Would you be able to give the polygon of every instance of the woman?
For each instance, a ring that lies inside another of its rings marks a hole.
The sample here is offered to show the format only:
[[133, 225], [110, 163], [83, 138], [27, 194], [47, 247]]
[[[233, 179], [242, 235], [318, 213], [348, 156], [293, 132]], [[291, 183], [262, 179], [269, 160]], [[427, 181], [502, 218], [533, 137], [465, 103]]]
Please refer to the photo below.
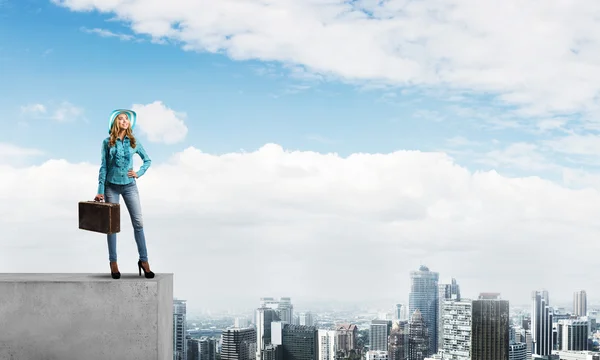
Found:
[[[140, 277], [142, 269], [146, 278], [153, 278], [154, 274], [150, 269], [148, 261], [139, 195], [136, 179], [142, 176], [151, 165], [151, 161], [141, 144], [137, 141], [132, 132], [136, 122], [136, 113], [130, 110], [119, 109], [112, 112], [109, 121], [109, 132], [110, 136], [103, 141], [102, 147], [98, 191], [94, 201], [100, 201], [104, 200], [109, 203], [119, 203], [122, 195], [131, 218], [139, 256], [138, 269]], [[113, 279], [120, 279], [120, 274], [117, 263], [116, 244], [116, 234], [109, 234], [107, 237], [111, 275]], [[143, 164], [137, 172], [133, 171], [133, 155], [137, 153], [142, 158]]]

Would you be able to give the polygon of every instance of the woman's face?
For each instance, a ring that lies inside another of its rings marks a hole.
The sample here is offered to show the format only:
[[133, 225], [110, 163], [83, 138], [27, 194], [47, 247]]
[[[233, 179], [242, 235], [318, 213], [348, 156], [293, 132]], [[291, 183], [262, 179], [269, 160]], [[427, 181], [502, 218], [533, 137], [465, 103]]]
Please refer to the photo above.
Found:
[[119, 129], [122, 130], [126, 130], [129, 126], [129, 120], [127, 116], [127, 115], [122, 113], [117, 116], [116, 120], [118, 123]]

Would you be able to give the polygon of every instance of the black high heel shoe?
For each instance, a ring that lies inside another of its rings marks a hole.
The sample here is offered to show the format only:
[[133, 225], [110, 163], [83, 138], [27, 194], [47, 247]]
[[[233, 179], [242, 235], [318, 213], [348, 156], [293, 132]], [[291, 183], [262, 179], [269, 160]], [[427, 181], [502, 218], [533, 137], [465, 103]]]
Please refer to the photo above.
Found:
[[[111, 277], [114, 279], [119, 279], [121, 275], [119, 271], [115, 272], [112, 272], [112, 265], [111, 268]], [[115, 264], [116, 266], [116, 263]]]
[[146, 272], [145, 268], [143, 268], [141, 260], [138, 260], [138, 264], [139, 276], [141, 276], [142, 269], [144, 272], [144, 276], [147, 278], [154, 278], [155, 274], [151, 271]]

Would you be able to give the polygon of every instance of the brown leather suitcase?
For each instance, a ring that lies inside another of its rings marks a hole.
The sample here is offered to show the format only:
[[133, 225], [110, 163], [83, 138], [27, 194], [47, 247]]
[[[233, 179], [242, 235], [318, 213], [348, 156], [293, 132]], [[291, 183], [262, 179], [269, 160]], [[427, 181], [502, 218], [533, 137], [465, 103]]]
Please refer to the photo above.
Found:
[[120, 204], [110, 203], [95, 201], [83, 201], [79, 203], [79, 229], [108, 234], [120, 233]]

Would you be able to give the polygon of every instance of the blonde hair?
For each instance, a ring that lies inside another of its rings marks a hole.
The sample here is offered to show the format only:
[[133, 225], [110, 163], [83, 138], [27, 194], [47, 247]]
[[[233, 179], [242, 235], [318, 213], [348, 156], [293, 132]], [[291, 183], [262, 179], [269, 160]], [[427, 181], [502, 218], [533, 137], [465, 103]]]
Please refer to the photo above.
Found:
[[120, 127], [117, 118], [119, 115], [124, 114], [130, 120], [130, 124], [125, 131], [125, 135], [130, 139], [130, 146], [135, 149], [136, 145], [136, 140], [133, 134], [131, 127], [131, 120], [126, 112], [121, 112], [116, 116], [111, 128], [109, 142], [109, 148], [115, 145], [117, 137], [122, 129]]

